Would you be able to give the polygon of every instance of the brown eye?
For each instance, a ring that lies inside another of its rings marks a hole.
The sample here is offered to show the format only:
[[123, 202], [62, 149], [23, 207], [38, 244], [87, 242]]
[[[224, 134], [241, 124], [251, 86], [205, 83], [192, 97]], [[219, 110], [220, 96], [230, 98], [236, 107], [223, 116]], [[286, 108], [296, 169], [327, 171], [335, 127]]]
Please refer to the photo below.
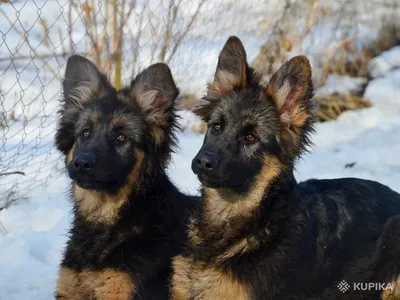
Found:
[[256, 140], [256, 138], [253, 134], [249, 133], [251, 134], [247, 134], [245, 138], [246, 138], [247, 141], [251, 142], [255, 142]]
[[85, 139], [89, 138], [90, 134], [90, 131], [86, 129], [86, 130], [83, 131], [82, 134]]
[[219, 131], [221, 129], [221, 125], [219, 123], [215, 123], [214, 125], [213, 123], [213, 129], [217, 131]]
[[120, 132], [117, 136], [117, 138], [116, 138], [119, 142], [124, 143], [125, 143], [127, 139], [125, 135], [121, 133]]

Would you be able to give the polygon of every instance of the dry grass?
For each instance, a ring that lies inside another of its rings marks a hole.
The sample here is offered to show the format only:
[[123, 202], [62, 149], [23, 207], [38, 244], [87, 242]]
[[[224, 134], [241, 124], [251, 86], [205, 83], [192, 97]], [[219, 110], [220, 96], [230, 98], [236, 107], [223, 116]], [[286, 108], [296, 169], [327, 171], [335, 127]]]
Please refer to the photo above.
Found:
[[[361, 77], [370, 78], [368, 71], [368, 66], [371, 59], [392, 48], [400, 44], [400, 26], [394, 21], [385, 21], [378, 33], [378, 38], [368, 44], [363, 46], [362, 49], [357, 49], [354, 41], [356, 37], [348, 37], [336, 45], [330, 55], [326, 54], [323, 59], [324, 63], [322, 69], [322, 76], [318, 77], [317, 87], [323, 85], [330, 74], [350, 76], [351, 77]], [[315, 112], [319, 122], [322, 122], [336, 119], [339, 115], [345, 111], [366, 108], [371, 106], [370, 102], [359, 95], [348, 95], [344, 96], [336, 94], [326, 96], [318, 96], [314, 97], [317, 107]]]
[[326, 51], [323, 55], [322, 60], [324, 61], [323, 66], [323, 74], [319, 85], [323, 84], [324, 80], [331, 74], [340, 75], [344, 75], [354, 77], [369, 77], [368, 70], [368, 65], [371, 59], [392, 48], [395, 46], [400, 45], [400, 24], [394, 20], [382, 22], [382, 26], [378, 33], [377, 39], [365, 45], [360, 49], [355, 45], [357, 36], [348, 36]]
[[192, 125], [190, 128], [191, 132], [198, 134], [202, 134], [202, 135], [206, 133], [207, 129], [207, 124], [203, 121], [202, 121], [197, 125]]
[[[184, 110], [193, 111], [194, 108], [200, 104], [200, 99], [193, 94], [183, 94], [178, 98], [179, 108]], [[192, 123], [187, 123], [189, 124], [183, 126], [182, 130], [186, 130], [188, 129], [192, 132], [198, 134], [205, 134], [205, 133], [207, 129], [207, 125], [204, 121], [198, 120], [198, 122]]]
[[375, 57], [384, 51], [386, 51], [396, 46], [400, 45], [400, 22], [396, 20], [390, 20], [383, 24], [378, 34], [377, 40], [371, 43], [364, 49], [370, 56]]
[[382, 300], [400, 300], [400, 275], [396, 280], [391, 283], [393, 286], [393, 290], [386, 289], [382, 294], [381, 297]]
[[193, 110], [193, 108], [199, 104], [200, 100], [193, 94], [182, 94], [178, 99], [179, 106], [183, 109], [189, 110], [189, 111]]
[[323, 122], [337, 119], [338, 116], [344, 112], [350, 110], [354, 110], [371, 107], [371, 103], [365, 99], [360, 96], [348, 94], [349, 95], [331, 94], [333, 95], [321, 96], [315, 96], [313, 99], [316, 105], [314, 112], [319, 122]]

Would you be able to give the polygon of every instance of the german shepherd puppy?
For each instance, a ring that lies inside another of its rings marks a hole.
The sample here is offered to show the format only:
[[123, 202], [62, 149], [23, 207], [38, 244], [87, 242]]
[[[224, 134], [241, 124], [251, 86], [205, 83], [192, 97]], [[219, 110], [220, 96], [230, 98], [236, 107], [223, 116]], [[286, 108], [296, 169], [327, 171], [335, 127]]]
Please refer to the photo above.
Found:
[[196, 202], [193, 198], [180, 193], [167, 176], [165, 170], [176, 142], [175, 133], [178, 126], [176, 120], [175, 101], [179, 92], [175, 84], [168, 66], [160, 63], [152, 65], [137, 76], [128, 87], [117, 91], [91, 61], [76, 55], [69, 58], [63, 83], [64, 96], [56, 136], [56, 146], [65, 156], [65, 163], [72, 182], [72, 196], [74, 207], [74, 220], [59, 274], [56, 295], [56, 299], [168, 299], [168, 281], [172, 270], [171, 257], [178, 254], [183, 244], [187, 219]]
[[[199, 211], [190, 218], [187, 249], [174, 259], [174, 272], [171, 289], [174, 300], [193, 299], [245, 299], [380, 299], [381, 290], [371, 288], [365, 291], [357, 290], [358, 283], [381, 283], [390, 288], [400, 273], [400, 195], [383, 185], [372, 181], [350, 178], [330, 180], [313, 180], [297, 183], [293, 174], [295, 162], [307, 148], [312, 127], [311, 99], [313, 94], [310, 63], [305, 56], [297, 56], [286, 62], [272, 77], [267, 87], [260, 86], [258, 75], [247, 65], [245, 49], [238, 38], [230, 37], [220, 54], [214, 80], [208, 87], [205, 103], [195, 111], [209, 124], [202, 148], [192, 162], [192, 168], [202, 184], [202, 199]], [[345, 292], [336, 285], [350, 285]], [[389, 300], [391, 289], [384, 294]]]

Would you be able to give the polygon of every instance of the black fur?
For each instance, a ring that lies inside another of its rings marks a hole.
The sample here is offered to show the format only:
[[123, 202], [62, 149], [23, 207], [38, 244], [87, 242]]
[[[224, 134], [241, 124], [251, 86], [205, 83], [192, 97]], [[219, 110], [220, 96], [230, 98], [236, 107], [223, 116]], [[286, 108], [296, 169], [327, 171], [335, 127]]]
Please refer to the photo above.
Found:
[[[165, 171], [171, 155], [176, 145], [176, 131], [178, 127], [175, 105], [175, 101], [179, 92], [174, 83], [169, 68], [163, 64], [155, 64], [138, 75], [129, 87], [117, 92], [93, 63], [80, 56], [73, 56], [68, 60], [65, 78], [63, 82], [64, 95], [57, 132], [55, 138], [57, 148], [65, 155], [67, 167], [73, 183], [71, 194], [74, 206], [74, 218], [68, 242], [61, 266], [77, 273], [84, 271], [101, 271], [107, 269], [128, 273], [136, 287], [136, 292], [131, 299], [168, 299], [168, 281], [171, 271], [171, 257], [180, 253], [183, 241], [185, 224], [196, 203], [195, 197], [184, 195], [172, 184]], [[89, 199], [76, 200], [76, 188], [98, 195], [94, 207], [99, 208], [107, 197], [117, 197], [124, 190], [127, 197], [120, 208], [116, 208], [117, 216], [107, 223], [82, 208], [82, 203]], [[141, 167], [134, 180], [130, 185], [129, 177], [137, 165]], [[75, 299], [73, 295], [56, 295], [59, 299]], [[81, 167], [79, 160], [86, 164], [90, 161], [90, 167]], [[79, 282], [72, 290], [80, 289]], [[138, 157], [139, 151], [144, 156]]]
[[[196, 112], [208, 123], [208, 130], [201, 149], [193, 161], [192, 167], [202, 183], [202, 208], [196, 215], [189, 229], [189, 241], [184, 258], [193, 265], [207, 266], [221, 273], [226, 273], [249, 290], [251, 299], [353, 299], [380, 299], [380, 291], [363, 291], [353, 290], [353, 283], [378, 282], [388, 284], [400, 276], [400, 195], [388, 187], [373, 181], [351, 178], [328, 180], [313, 180], [297, 183], [293, 174], [295, 161], [309, 144], [309, 135], [312, 130], [312, 119], [310, 101], [312, 94], [311, 70], [305, 57], [291, 59], [273, 76], [268, 87], [264, 88], [249, 78], [255, 72], [246, 66], [246, 84], [241, 86], [236, 84], [215, 96], [220, 88], [215, 82], [210, 85], [213, 97], [207, 96], [204, 100], [209, 101]], [[241, 42], [236, 38], [230, 38], [221, 53], [217, 71], [228, 70], [232, 76], [243, 76], [240, 68], [227, 66], [220, 62], [241, 65], [246, 54], [232, 55], [232, 48], [241, 49]], [[256, 180], [262, 172], [272, 172], [275, 167], [279, 170], [263, 191], [260, 198], [248, 212], [233, 209], [238, 202], [252, 197], [261, 183]], [[188, 288], [184, 287], [189, 299], [207, 299], [207, 289], [201, 290], [201, 285], [197, 283], [197, 290], [190, 288], [194, 279], [188, 279]], [[346, 293], [342, 293], [337, 286], [343, 279], [352, 286]], [[231, 60], [224, 59], [226, 55], [231, 55]], [[274, 165], [270, 161], [276, 161], [278, 166]]]

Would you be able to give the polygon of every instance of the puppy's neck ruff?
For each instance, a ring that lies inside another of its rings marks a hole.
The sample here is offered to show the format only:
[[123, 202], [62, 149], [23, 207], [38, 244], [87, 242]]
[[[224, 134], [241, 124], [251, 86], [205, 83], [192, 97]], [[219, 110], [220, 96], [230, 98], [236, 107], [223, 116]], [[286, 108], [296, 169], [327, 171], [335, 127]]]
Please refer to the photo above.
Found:
[[[220, 189], [204, 188], [203, 192], [201, 208], [197, 216], [191, 219], [189, 226], [188, 237], [189, 247], [201, 256], [205, 255], [206, 259], [213, 259], [222, 260], [257, 247], [259, 239], [247, 235], [247, 228], [258, 226], [263, 235], [269, 235], [270, 233], [266, 224], [256, 223], [259, 217], [269, 213], [268, 207], [273, 207], [277, 205], [275, 197], [277, 188], [279, 190], [283, 187], [290, 190], [293, 186], [290, 183], [287, 187], [285, 178], [290, 177], [290, 182], [292, 182], [293, 174], [291, 176], [283, 175], [287, 173], [292, 174], [283, 168], [283, 166], [277, 158], [265, 155], [264, 160], [264, 164], [259, 174], [254, 179], [249, 190], [246, 194], [238, 194], [228, 190]], [[286, 214], [287, 207], [283, 207], [282, 219]], [[286, 201], [293, 195], [289, 192]], [[271, 226], [279, 226], [279, 224], [274, 224]], [[279, 203], [278, 205], [284, 205], [283, 203]]]
[[282, 169], [282, 165], [277, 158], [264, 155], [263, 165], [258, 175], [254, 179], [246, 193], [237, 193], [231, 190], [222, 188], [218, 189], [210, 188], [204, 188], [203, 197], [202, 196], [203, 203], [202, 207], [204, 216], [208, 217], [211, 224], [216, 225], [219, 223], [229, 222], [232, 218], [245, 217], [251, 217], [255, 212], [263, 199], [268, 192], [270, 185], [274, 179], [278, 177]]

